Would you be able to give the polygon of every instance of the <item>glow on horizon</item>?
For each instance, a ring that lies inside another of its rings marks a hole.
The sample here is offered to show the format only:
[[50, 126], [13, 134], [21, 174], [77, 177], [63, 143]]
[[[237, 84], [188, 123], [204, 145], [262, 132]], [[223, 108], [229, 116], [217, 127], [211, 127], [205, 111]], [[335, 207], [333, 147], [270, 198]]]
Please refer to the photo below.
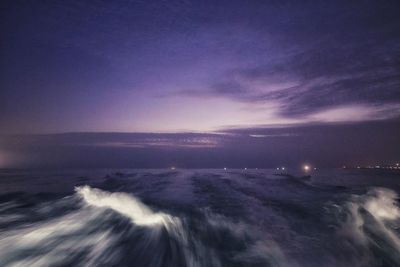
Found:
[[[377, 119], [387, 119], [388, 113], [391, 109], [396, 109], [400, 108], [400, 105], [387, 105], [382, 107], [370, 106], [355, 104], [353, 105], [339, 106], [329, 109], [323, 110], [319, 112], [313, 114], [307, 117], [306, 120], [312, 120], [324, 122], [349, 122], [364, 121], [368, 120], [372, 118]], [[393, 113], [392, 116], [396, 116], [398, 114]], [[382, 115], [385, 114], [385, 116]]]
[[251, 127], [261, 125], [276, 125], [300, 123], [304, 120], [293, 119], [281, 117], [276, 114], [276, 106], [267, 103], [261, 104], [256, 104], [242, 103], [228, 99], [220, 98], [197, 98], [176, 96], [172, 97], [154, 98], [150, 99], [145, 97], [141, 101], [153, 103], [144, 107], [134, 106], [130, 107], [128, 102], [135, 97], [127, 95], [125, 99], [120, 99], [121, 103], [115, 105], [114, 109], [110, 110], [102, 116], [93, 121], [96, 131], [110, 131], [125, 132], [155, 132], [164, 133], [187, 132], [212, 132], [231, 127]]

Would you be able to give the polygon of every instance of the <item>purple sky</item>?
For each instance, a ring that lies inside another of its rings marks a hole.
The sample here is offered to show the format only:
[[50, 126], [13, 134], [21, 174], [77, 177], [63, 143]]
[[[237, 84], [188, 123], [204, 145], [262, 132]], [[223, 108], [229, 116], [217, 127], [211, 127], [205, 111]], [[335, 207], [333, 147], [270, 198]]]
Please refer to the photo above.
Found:
[[[223, 133], [232, 130], [269, 128], [319, 126], [372, 124], [378, 121], [398, 126], [400, 111], [400, 6], [398, 1], [154, 1], [88, 1], [36, 1], [1, 1], [0, 84], [0, 134], [41, 134], [74, 132]], [[392, 146], [399, 147], [399, 141]]]

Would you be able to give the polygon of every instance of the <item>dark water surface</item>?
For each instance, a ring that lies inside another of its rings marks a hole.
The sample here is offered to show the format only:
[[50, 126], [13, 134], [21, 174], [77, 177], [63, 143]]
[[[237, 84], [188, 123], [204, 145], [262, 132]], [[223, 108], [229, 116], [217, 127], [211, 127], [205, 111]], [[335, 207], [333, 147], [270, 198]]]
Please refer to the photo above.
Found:
[[400, 173], [380, 170], [322, 170], [311, 173], [312, 178], [299, 178], [287, 176], [275, 176], [273, 170], [72, 170], [0, 170], [0, 266], [252, 266], [400, 266], [400, 210], [399, 205]]

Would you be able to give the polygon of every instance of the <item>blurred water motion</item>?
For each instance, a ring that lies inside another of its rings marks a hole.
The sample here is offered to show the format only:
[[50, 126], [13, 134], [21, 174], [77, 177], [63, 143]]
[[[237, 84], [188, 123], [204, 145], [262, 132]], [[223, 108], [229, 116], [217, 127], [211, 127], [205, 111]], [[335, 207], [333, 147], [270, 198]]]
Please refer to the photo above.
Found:
[[222, 170], [215, 170], [96, 170], [66, 171], [2, 170], [0, 176], [1, 193], [0, 198], [0, 266], [343, 266], [400, 266], [400, 221], [398, 172], [377, 172], [373, 170], [322, 170], [312, 173], [311, 179], [303, 179], [288, 175], [274, 176], [274, 170]]

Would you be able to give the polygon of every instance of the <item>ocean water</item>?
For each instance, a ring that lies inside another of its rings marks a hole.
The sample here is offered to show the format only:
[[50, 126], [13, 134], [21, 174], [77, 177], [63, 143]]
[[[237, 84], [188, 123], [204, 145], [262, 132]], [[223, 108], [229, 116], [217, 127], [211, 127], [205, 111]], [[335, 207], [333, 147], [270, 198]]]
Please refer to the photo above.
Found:
[[310, 172], [311, 177], [303, 177], [302, 173], [278, 175], [272, 170], [124, 170], [0, 170], [0, 266], [191, 266], [393, 266], [400, 266], [400, 172], [379, 170], [321, 170]]

